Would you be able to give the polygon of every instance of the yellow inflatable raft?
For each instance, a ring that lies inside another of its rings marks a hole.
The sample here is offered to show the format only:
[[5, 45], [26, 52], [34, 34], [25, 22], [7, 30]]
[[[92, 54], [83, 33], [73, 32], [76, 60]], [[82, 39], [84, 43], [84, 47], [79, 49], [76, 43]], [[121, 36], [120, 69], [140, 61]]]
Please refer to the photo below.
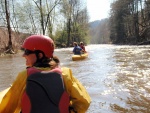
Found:
[[83, 53], [85, 54], [77, 55], [72, 55], [72, 59], [73, 61], [82, 60], [88, 57], [88, 53]]
[[4, 89], [4, 90], [0, 92], [0, 104], [2, 100], [2, 99], [9, 89], [10, 88], [8, 88]]

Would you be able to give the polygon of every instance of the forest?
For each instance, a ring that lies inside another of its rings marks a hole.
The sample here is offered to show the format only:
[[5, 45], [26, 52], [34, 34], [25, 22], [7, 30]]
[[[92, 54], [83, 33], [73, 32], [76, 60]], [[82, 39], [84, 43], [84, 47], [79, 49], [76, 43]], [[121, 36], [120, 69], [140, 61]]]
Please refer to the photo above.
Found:
[[149, 32], [150, 28], [150, 0], [113, 0], [111, 4], [111, 9], [109, 14], [109, 18], [104, 19], [100, 20], [100, 21], [96, 27], [91, 27], [92, 23], [89, 22], [89, 18], [87, 7], [85, 1], [81, 0], [23, 0], [25, 1], [19, 0], [0, 0], [1, 4], [0, 5], [0, 15], [1, 13], [0, 20], [0, 53], [3, 52], [13, 53], [19, 49], [24, 39], [28, 36], [32, 34], [41, 34], [50, 36], [54, 41], [57, 47], [70, 47], [74, 41], [78, 42], [82, 41], [86, 44], [106, 44], [110, 43], [115, 44], [126, 44], [130, 45], [149, 44], [150, 34]]
[[115, 0], [111, 5], [110, 17], [109, 20], [110, 38], [113, 44], [149, 44], [150, 38], [150, 0]]
[[[22, 40], [27, 36], [33, 34], [41, 34], [50, 36], [54, 41], [56, 45], [56, 46], [60, 46], [67, 47], [71, 46], [74, 41], [78, 42], [82, 41], [86, 43], [88, 43], [89, 40], [87, 36], [88, 32], [88, 25], [89, 19], [87, 11], [86, 4], [81, 1], [83, 0], [23, 0], [25, 1], [19, 0], [0, 0], [1, 4], [0, 9], [1, 18], [0, 19], [0, 29], [4, 28], [8, 32], [6, 33], [2, 33], [5, 30], [1, 31], [1, 41], [3, 46], [4, 47], [0, 47], [1, 48], [1, 52], [6, 49], [7, 52], [13, 53], [13, 49], [17, 47], [13, 45], [17, 43], [12, 40], [17, 37], [18, 40], [19, 38], [19, 45], [21, 45]], [[8, 42], [2, 42], [2, 40], [6, 40], [7, 37]], [[20, 37], [22, 33], [25, 34], [24, 37]]]
[[95, 23], [91, 23], [92, 25], [94, 24], [99, 25], [94, 27], [92, 26], [90, 32], [92, 38], [90, 38], [90, 42], [96, 44], [102, 44], [100, 43], [106, 44], [110, 43], [115, 44], [137, 45], [148, 44], [150, 44], [150, 0], [113, 0], [111, 4], [111, 9], [109, 13], [109, 18], [103, 19], [99, 21], [95, 21]]

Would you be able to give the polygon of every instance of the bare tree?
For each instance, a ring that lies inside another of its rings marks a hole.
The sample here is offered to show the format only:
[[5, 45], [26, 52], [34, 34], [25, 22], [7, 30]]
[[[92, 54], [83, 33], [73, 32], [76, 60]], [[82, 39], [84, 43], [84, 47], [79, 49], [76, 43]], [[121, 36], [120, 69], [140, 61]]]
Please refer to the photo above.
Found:
[[5, 52], [10, 53], [14, 53], [13, 50], [11, 37], [11, 33], [10, 20], [10, 15], [8, 7], [7, 0], [5, 0], [5, 10], [6, 16], [7, 26], [9, 39], [8, 44], [7, 51]]
[[42, 29], [43, 34], [45, 35], [49, 21], [50, 21], [50, 15], [51, 13], [58, 4], [59, 4], [61, 0], [55, 0], [54, 4], [52, 5], [51, 9], [48, 10], [48, 8], [46, 12], [48, 13], [46, 15], [45, 12], [43, 10], [43, 6], [42, 2], [43, 4], [42, 0], [37, 1], [33, 0], [40, 12], [40, 21]]

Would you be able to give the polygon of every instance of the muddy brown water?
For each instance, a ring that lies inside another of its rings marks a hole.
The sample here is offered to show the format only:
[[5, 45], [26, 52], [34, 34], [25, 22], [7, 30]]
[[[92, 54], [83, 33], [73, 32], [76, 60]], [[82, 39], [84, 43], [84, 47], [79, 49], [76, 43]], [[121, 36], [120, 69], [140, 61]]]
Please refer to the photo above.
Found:
[[[127, 46], [105, 45], [90, 45], [85, 47], [89, 54], [88, 58], [84, 60], [80, 61], [71, 61], [71, 55], [72, 48], [68, 48], [58, 49], [55, 50], [55, 54], [60, 58], [61, 64], [59, 65], [71, 68], [73, 73], [75, 77], [79, 79], [86, 88], [88, 92], [91, 97], [92, 101], [87, 113], [150, 113], [150, 55], [150, 46]], [[0, 91], [8, 87], [14, 80], [18, 72], [25, 68], [25, 60], [21, 56], [22, 52], [18, 54], [13, 56], [1, 57], [0, 62], [1, 67], [0, 70]]]

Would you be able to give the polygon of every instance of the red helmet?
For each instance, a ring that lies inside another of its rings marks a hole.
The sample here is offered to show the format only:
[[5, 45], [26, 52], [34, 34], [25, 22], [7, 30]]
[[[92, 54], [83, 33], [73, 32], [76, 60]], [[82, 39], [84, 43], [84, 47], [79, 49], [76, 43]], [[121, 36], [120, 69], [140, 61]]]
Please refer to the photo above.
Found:
[[24, 40], [24, 42], [22, 46], [22, 48], [27, 49], [32, 51], [39, 50], [43, 51], [46, 57], [51, 58], [53, 56], [54, 48], [54, 43], [52, 39], [50, 37], [42, 35], [34, 35], [30, 36]]

